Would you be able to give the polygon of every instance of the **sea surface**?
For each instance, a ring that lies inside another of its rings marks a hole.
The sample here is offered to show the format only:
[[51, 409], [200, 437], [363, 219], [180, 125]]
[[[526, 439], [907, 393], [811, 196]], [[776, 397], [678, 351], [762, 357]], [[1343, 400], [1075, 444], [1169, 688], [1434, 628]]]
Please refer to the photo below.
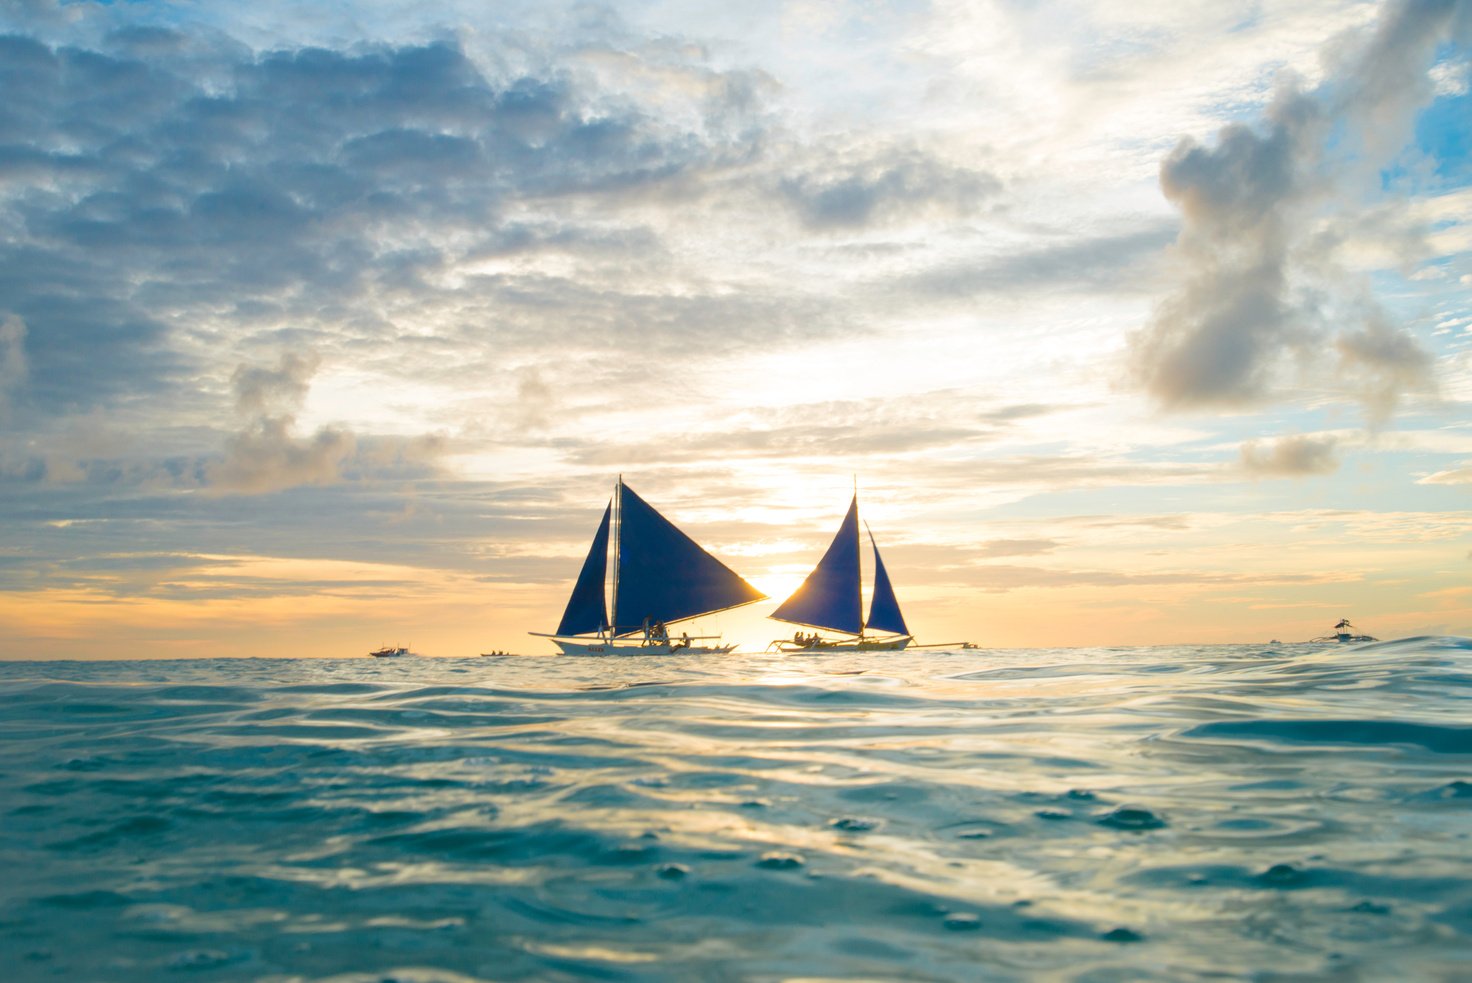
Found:
[[1472, 639], [1441, 637], [1354, 646], [1226, 646], [934, 652], [862, 656], [132, 661], [0, 663], [0, 976], [9, 981], [940, 980], [1472, 980]]

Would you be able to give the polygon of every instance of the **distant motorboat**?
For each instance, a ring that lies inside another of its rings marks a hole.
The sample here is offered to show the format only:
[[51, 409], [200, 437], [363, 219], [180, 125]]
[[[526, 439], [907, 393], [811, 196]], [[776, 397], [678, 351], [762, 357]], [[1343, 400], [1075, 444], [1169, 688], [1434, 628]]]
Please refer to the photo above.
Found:
[[1380, 641], [1375, 637], [1358, 633], [1348, 619], [1341, 619], [1334, 627], [1333, 633], [1309, 639], [1310, 643], [1326, 644], [1343, 643], [1362, 643]]
[[388, 658], [406, 656], [411, 654], [408, 646], [394, 646], [386, 645], [368, 653], [372, 658]]

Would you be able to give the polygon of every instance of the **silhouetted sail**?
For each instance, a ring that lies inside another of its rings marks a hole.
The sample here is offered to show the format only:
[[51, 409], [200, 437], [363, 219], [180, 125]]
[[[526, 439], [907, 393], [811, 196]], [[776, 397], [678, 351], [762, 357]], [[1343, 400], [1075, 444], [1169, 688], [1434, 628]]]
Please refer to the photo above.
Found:
[[906, 626], [889, 578], [871, 531], [869, 531], [875, 564], [874, 587], [866, 628], [906, 635], [910, 634]]
[[837, 534], [817, 566], [800, 586], [770, 617], [777, 620], [858, 635], [862, 632], [861, 585], [857, 501], [855, 496]]
[[602, 631], [608, 627], [604, 596], [604, 586], [612, 502], [604, 513], [557, 630], [558, 635], [572, 635]]
[[621, 485], [614, 621], [619, 632], [626, 634], [641, 630], [646, 620], [666, 624], [762, 600], [765, 596], [711, 555], [647, 504], [626, 485]]

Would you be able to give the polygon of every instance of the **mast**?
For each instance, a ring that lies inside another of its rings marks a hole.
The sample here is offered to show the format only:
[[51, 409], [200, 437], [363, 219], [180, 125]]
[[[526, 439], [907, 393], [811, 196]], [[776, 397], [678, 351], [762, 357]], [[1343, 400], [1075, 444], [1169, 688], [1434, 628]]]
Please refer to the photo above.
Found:
[[[863, 595], [862, 587], [863, 583], [862, 564], [863, 553], [862, 548], [862, 535], [856, 521], [854, 531], [854, 549], [858, 571], [857, 590], [859, 611], [863, 610]], [[853, 479], [853, 501], [857, 507], [857, 476], [854, 472]], [[862, 621], [858, 635], [861, 641], [864, 636], [865, 623]]]
[[614, 496], [613, 528], [614, 556], [611, 589], [610, 620], [611, 624], [610, 637], [618, 635], [617, 616], [617, 601], [619, 577], [619, 561], [622, 532], [622, 475], [618, 474]]

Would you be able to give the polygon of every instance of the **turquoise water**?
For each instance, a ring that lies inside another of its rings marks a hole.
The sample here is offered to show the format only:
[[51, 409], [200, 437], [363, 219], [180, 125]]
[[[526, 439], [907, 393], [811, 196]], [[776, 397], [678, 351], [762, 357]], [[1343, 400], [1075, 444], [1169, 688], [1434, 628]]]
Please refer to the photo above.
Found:
[[0, 965], [7, 980], [929, 980], [1456, 979], [1472, 975], [1472, 640], [1420, 638], [1348, 648], [1223, 646], [806, 657], [667, 658], [0, 663]]

